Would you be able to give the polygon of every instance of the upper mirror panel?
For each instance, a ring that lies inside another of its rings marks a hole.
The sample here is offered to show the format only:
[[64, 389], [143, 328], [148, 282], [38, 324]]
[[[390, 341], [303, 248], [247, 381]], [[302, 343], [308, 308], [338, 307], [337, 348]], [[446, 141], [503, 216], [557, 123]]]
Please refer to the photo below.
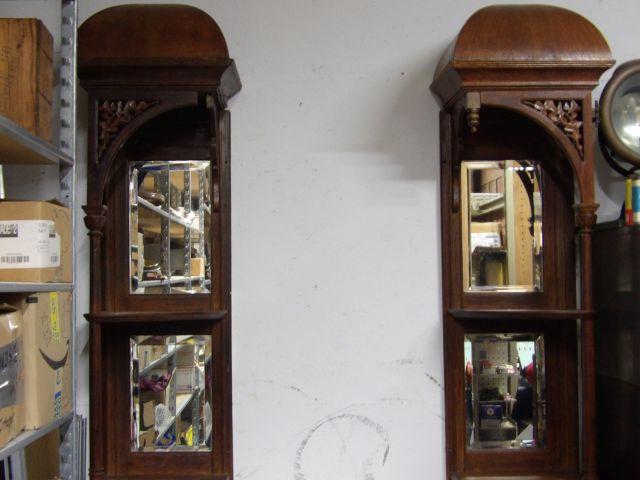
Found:
[[184, 294], [209, 293], [211, 289], [211, 243], [210, 226], [211, 222], [210, 179], [210, 161], [150, 161], [146, 162], [130, 162], [129, 169], [130, 293], [135, 294]]
[[461, 180], [463, 282], [466, 291], [494, 291], [523, 292], [542, 291], [542, 259], [543, 247], [542, 220], [542, 204], [540, 184], [541, 172], [536, 161], [463, 161], [461, 169]]

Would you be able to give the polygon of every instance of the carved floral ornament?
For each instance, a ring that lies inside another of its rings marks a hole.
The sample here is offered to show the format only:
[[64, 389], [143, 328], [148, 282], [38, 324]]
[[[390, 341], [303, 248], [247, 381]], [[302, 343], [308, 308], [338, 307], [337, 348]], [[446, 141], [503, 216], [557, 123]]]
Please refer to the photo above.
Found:
[[98, 103], [98, 152], [97, 159], [101, 158], [111, 142], [124, 127], [150, 107], [160, 102], [157, 101], [130, 100], [100, 100]]
[[524, 104], [534, 109], [549, 119], [565, 133], [578, 151], [581, 157], [583, 156], [582, 127], [582, 109], [580, 103], [574, 100], [566, 101], [557, 101], [548, 99], [542, 100], [527, 100], [523, 101]]

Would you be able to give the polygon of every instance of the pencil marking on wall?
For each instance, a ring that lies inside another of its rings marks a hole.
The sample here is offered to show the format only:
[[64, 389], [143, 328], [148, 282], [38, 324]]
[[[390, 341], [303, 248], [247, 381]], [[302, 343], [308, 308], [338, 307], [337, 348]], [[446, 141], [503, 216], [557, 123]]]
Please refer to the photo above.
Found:
[[[326, 474], [331, 474], [335, 478], [345, 478], [356, 480], [375, 480], [375, 471], [385, 465], [390, 449], [389, 435], [382, 425], [363, 415], [343, 413], [326, 417], [308, 431], [297, 449], [293, 465], [294, 475], [294, 480], [313, 480], [320, 477], [309, 476], [307, 471], [318, 472], [318, 465], [322, 465], [322, 478], [326, 478]], [[314, 465], [317, 467], [305, 469], [305, 465]], [[328, 472], [327, 469], [336, 469]]]
[[442, 384], [437, 379], [427, 372], [425, 372], [425, 374], [426, 378], [437, 386], [442, 389], [444, 388]]

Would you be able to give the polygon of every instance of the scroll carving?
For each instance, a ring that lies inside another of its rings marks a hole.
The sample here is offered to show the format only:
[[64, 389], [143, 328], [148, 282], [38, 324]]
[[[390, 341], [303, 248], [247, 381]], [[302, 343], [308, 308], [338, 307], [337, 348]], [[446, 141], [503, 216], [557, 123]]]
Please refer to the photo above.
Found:
[[157, 101], [118, 100], [102, 100], [98, 102], [98, 150], [97, 159], [99, 160], [109, 146], [111, 142], [121, 130], [135, 118], [152, 106], [160, 102]]
[[543, 100], [527, 100], [522, 103], [534, 109], [551, 120], [555, 125], [559, 127], [570, 140], [578, 151], [581, 157], [584, 156], [582, 132], [582, 109], [580, 103], [574, 100], [566, 101], [557, 101], [549, 99]]

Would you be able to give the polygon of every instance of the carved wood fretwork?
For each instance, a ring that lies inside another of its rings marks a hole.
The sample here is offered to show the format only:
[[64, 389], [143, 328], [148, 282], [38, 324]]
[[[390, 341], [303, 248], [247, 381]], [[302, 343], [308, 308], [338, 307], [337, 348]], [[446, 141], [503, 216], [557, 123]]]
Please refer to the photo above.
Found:
[[111, 142], [122, 129], [135, 118], [152, 106], [160, 102], [159, 101], [119, 100], [100, 100], [98, 103], [98, 123], [99, 129], [97, 162], [101, 158]]
[[582, 158], [584, 156], [583, 145], [582, 127], [583, 123], [581, 106], [579, 102], [574, 100], [566, 101], [557, 101], [548, 99], [542, 100], [524, 100], [524, 104], [534, 109], [551, 120], [555, 124], [560, 128], [571, 141], [579, 153]]

